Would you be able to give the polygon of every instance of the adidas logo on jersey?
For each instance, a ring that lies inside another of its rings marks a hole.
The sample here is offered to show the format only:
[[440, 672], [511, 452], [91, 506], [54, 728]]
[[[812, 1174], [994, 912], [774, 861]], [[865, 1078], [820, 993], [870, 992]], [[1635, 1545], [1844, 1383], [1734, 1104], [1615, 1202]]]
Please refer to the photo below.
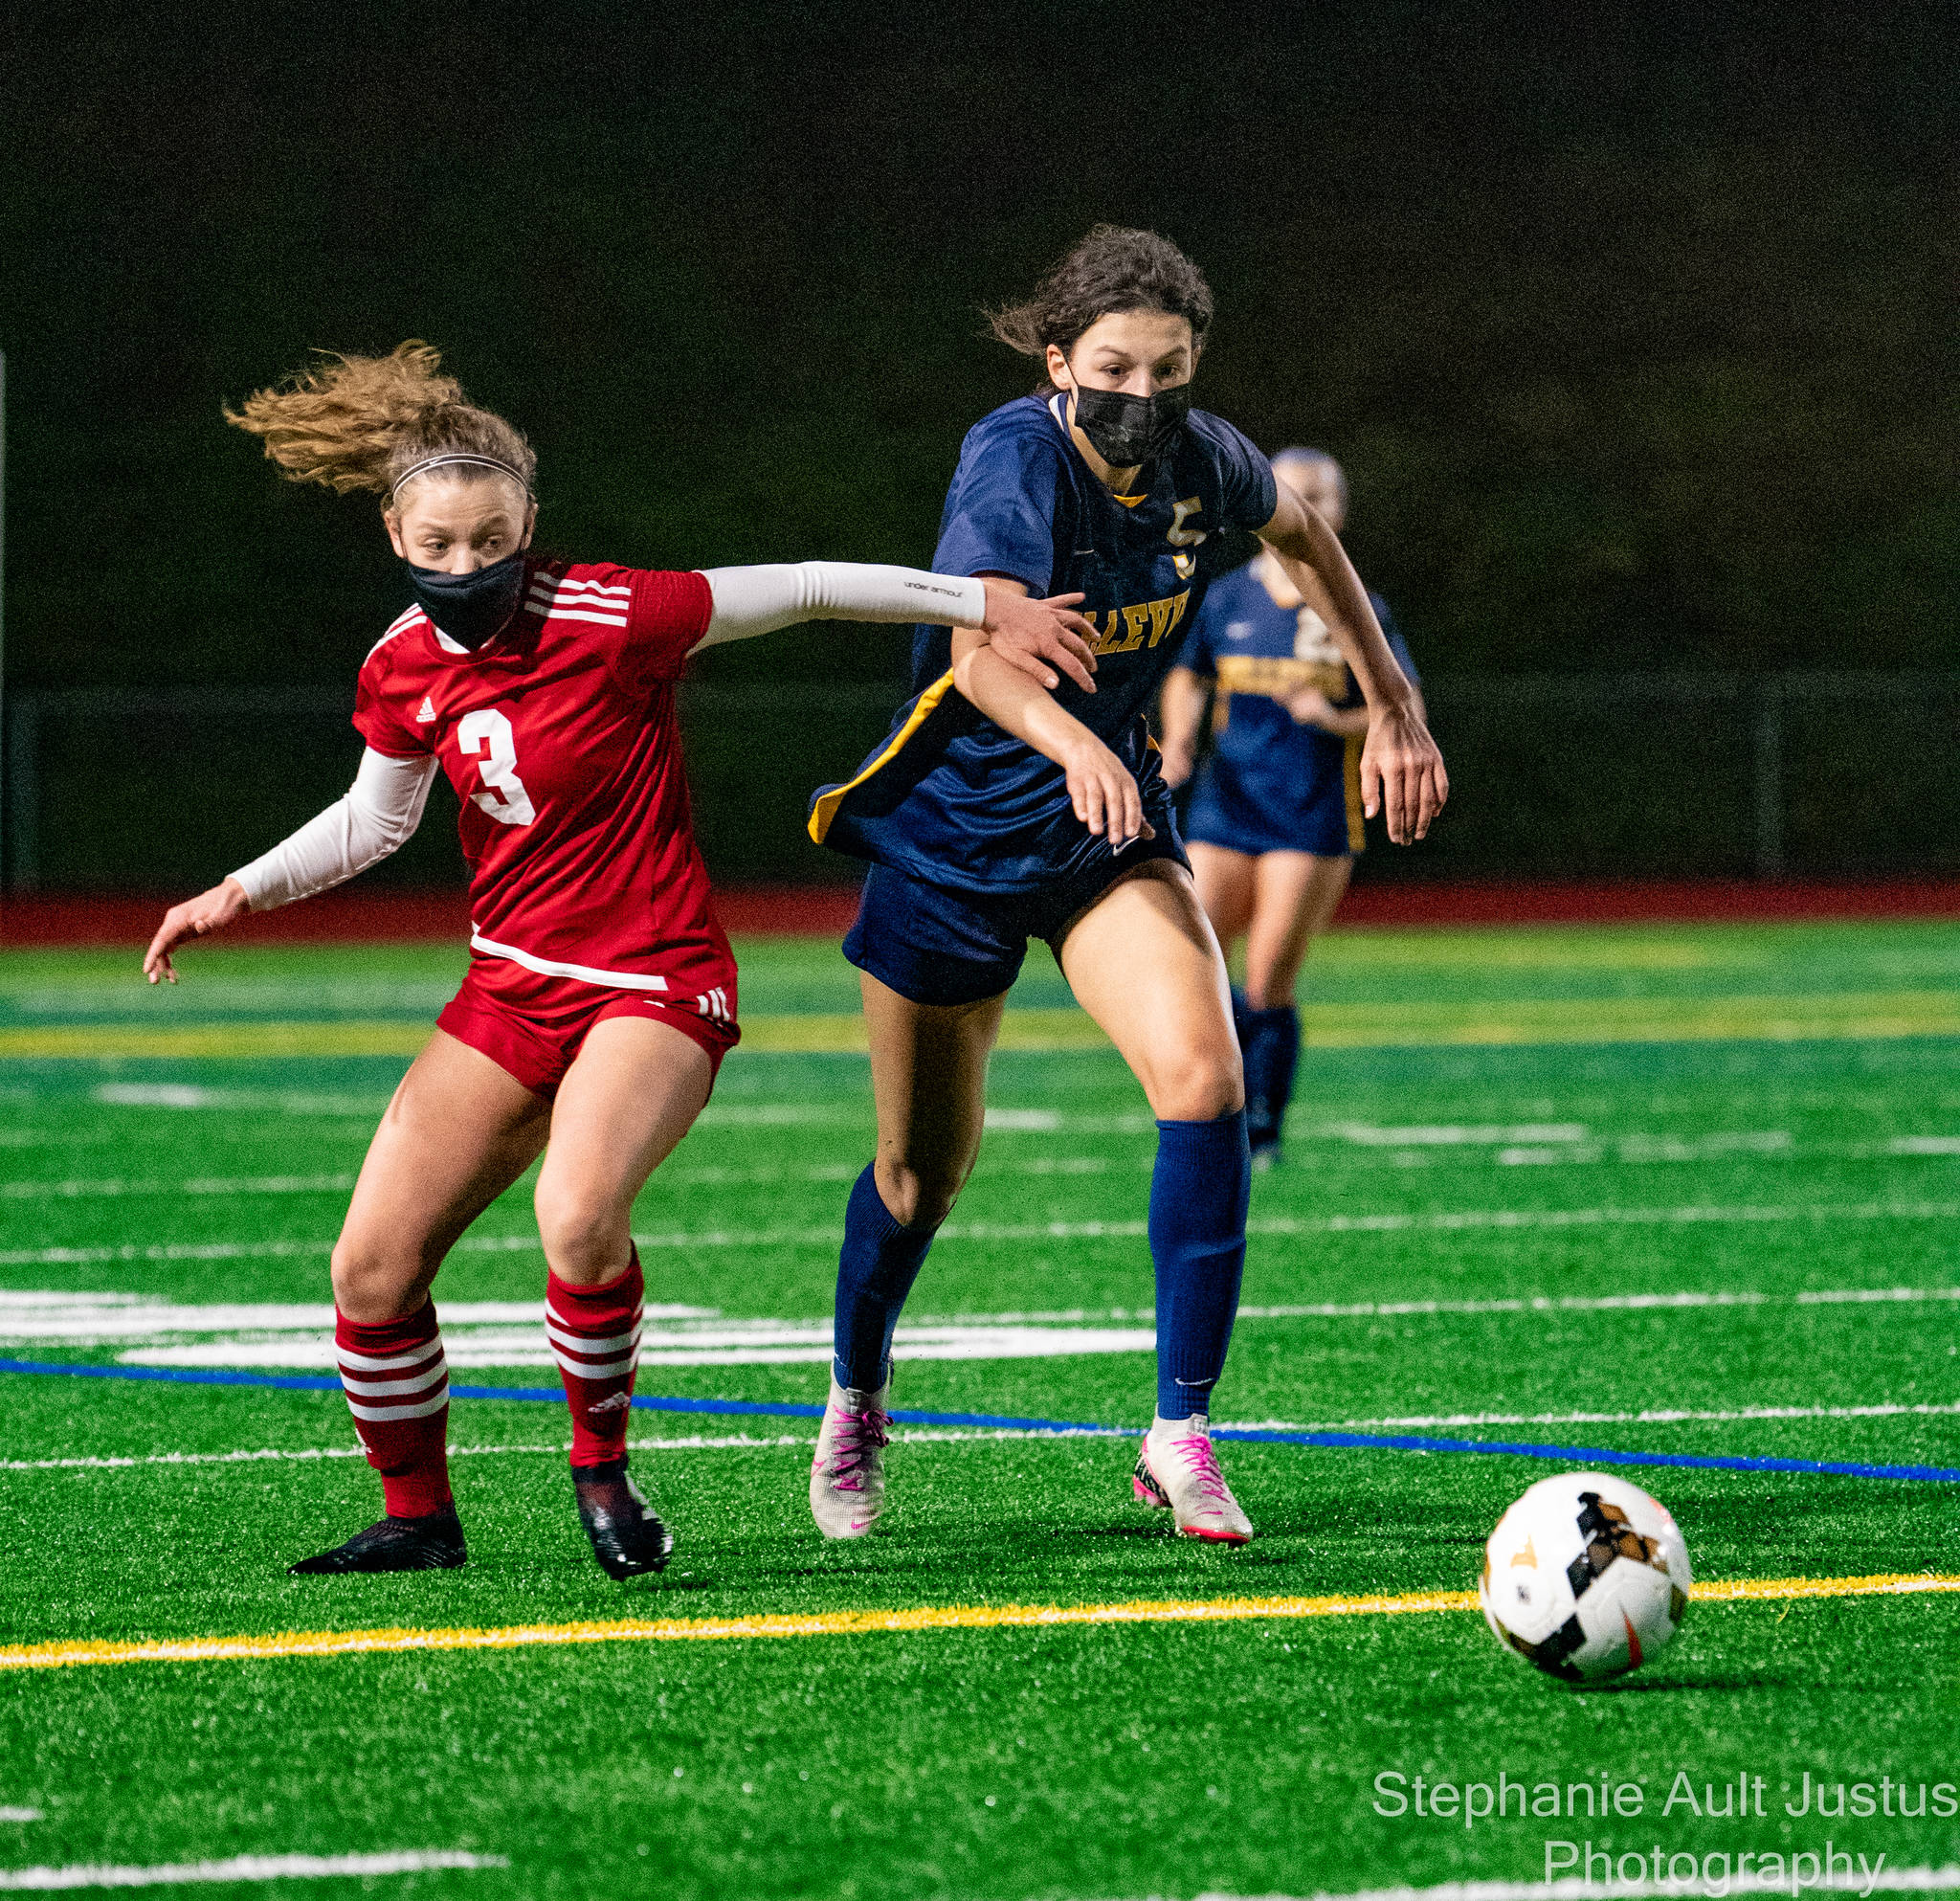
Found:
[[434, 721], [436, 716], [432, 698], [426, 693], [414, 717], [417, 723], [429, 723]]

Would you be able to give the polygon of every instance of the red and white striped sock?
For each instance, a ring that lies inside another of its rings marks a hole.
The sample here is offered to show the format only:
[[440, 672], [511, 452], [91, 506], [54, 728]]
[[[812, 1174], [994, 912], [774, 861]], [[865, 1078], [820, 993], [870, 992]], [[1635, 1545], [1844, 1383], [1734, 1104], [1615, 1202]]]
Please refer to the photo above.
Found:
[[446, 1430], [449, 1401], [447, 1368], [434, 1305], [431, 1300], [412, 1315], [375, 1324], [356, 1323], [336, 1310], [336, 1347], [342, 1384], [368, 1462], [382, 1476], [388, 1515], [394, 1517], [421, 1517], [439, 1510], [452, 1500], [446, 1459]]
[[569, 1462], [575, 1469], [601, 1465], [623, 1457], [639, 1342], [644, 1280], [635, 1247], [623, 1275], [598, 1286], [576, 1286], [550, 1273], [547, 1286], [546, 1331], [568, 1398], [574, 1433]]

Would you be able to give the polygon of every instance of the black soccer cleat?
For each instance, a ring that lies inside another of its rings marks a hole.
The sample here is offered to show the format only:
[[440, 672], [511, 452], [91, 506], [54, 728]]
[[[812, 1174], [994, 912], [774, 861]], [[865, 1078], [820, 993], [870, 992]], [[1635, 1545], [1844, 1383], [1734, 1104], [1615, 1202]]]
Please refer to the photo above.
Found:
[[453, 1503], [434, 1513], [414, 1517], [386, 1517], [340, 1546], [289, 1566], [292, 1575], [402, 1572], [463, 1566], [467, 1555], [463, 1532]]
[[572, 1468], [579, 1513], [600, 1566], [616, 1581], [663, 1569], [672, 1552], [673, 1536], [628, 1476], [624, 1456], [597, 1466]]

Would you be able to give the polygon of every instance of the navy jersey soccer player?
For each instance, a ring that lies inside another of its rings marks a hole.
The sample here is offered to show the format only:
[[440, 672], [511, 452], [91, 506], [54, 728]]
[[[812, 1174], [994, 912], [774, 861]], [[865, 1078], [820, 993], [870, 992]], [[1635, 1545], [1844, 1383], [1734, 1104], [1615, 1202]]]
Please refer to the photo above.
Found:
[[[995, 899], [1019, 899], [1032, 934], [1045, 937], [1118, 871], [1154, 857], [1184, 860], [1146, 719], [1222, 564], [1226, 530], [1256, 531], [1274, 516], [1276, 481], [1264, 456], [1228, 421], [1192, 409], [1174, 450], [1145, 468], [1134, 493], [1116, 495], [1091, 470], [1071, 437], [1065, 395], [1013, 400], [986, 417], [968, 435], [945, 506], [932, 570], [947, 574], [1012, 577], [1037, 597], [1081, 593], [1080, 611], [1097, 630], [1094, 692], [1062, 681], [1055, 699], [1114, 752], [1138, 784], [1147, 819], [1157, 835], [1120, 849], [1077, 819], [1063, 768], [985, 716], [952, 688], [952, 643], [941, 627], [915, 630], [912, 700], [901, 711], [891, 734], [849, 782], [817, 794], [811, 828], [816, 839], [913, 878]], [[1018, 973], [1018, 952], [991, 962], [889, 972], [879, 944], [857, 932], [852, 959], [888, 980], [910, 973], [934, 1002], [958, 1003], [998, 993]]]
[[1145, 717], [1219, 568], [1225, 530], [1252, 529], [1330, 601], [1372, 713], [1363, 783], [1381, 786], [1393, 837], [1421, 833], [1447, 794], [1441, 764], [1337, 540], [1229, 423], [1191, 407], [1191, 384], [1213, 310], [1203, 275], [1158, 235], [1099, 227], [1064, 258], [1029, 302], [993, 317], [995, 335], [1045, 364], [1047, 387], [987, 415], [968, 436], [946, 505], [934, 569], [1063, 601], [1076, 593], [1095, 632], [1094, 677], [1014, 680], [972, 639], [916, 638], [914, 697], [859, 772], [813, 799], [812, 836], [872, 862], [845, 954], [859, 967], [879, 1118], [878, 1152], [850, 1194], [839, 1268], [833, 1380], [811, 1475], [811, 1509], [827, 1536], [863, 1535], [883, 1511], [891, 1339], [904, 1299], [978, 1152], [987, 1061], [1031, 936], [1047, 941], [1076, 996], [1142, 1082], [1160, 1129], [1147, 1225], [1156, 1278], [1157, 1406], [1132, 1476], [1137, 1499], [1170, 1510], [1180, 1533], [1236, 1544], [1252, 1532], [1210, 1446], [1210, 1398], [1226, 1357], [1241, 1276], [1250, 1170], [1240, 1068], [1223, 965], [1192, 880]]
[[[1366, 845], [1359, 769], [1365, 731], [1317, 721], [1318, 702], [1336, 714], [1364, 714], [1361, 688], [1320, 612], [1291, 593], [1276, 598], [1263, 556], [1225, 575], [1214, 589], [1176, 662], [1214, 688], [1211, 747], [1196, 777], [1183, 829], [1187, 839], [1250, 856], [1291, 850], [1332, 859], [1360, 853]], [[1391, 651], [1413, 686], [1420, 678], [1384, 600], [1370, 590], [1369, 597]]]

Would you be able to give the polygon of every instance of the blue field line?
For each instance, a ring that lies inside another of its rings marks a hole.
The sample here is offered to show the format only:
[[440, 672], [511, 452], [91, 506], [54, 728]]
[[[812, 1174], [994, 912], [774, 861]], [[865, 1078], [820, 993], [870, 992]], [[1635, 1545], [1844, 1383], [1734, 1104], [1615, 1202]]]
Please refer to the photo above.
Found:
[[89, 1364], [47, 1363], [0, 1358], [0, 1372], [227, 1386], [265, 1387], [308, 1391], [332, 1391], [340, 1389], [339, 1377], [331, 1375], [274, 1375], [221, 1370], [157, 1368]]
[[1914, 1465], [1900, 1465], [1736, 1455], [1703, 1455], [1617, 1450], [1596, 1447], [1551, 1445], [1534, 1443], [1471, 1441], [1407, 1435], [1375, 1435], [1346, 1432], [1297, 1432], [1223, 1428], [1213, 1431], [1214, 1440], [1299, 1444], [1331, 1448], [1360, 1448], [1519, 1456], [1592, 1465], [1604, 1465], [1663, 1466], [1759, 1472], [1816, 1474], [1924, 1482], [1960, 1482], [1960, 1469]]
[[[1327, 1449], [1381, 1449], [1428, 1453], [1518, 1456], [1585, 1465], [1627, 1465], [1837, 1476], [1913, 1482], [1960, 1483], [1960, 1468], [1748, 1456], [1623, 1451], [1609, 1448], [1334, 1431], [1291, 1431], [1257, 1428], [1217, 1428], [1212, 1436], [1217, 1441], [1301, 1445]], [[308, 1391], [338, 1391], [341, 1381], [333, 1375], [279, 1375], [220, 1370], [158, 1368], [36, 1362], [0, 1358], [0, 1372]], [[899, 1410], [889, 1416], [897, 1424], [1008, 1430], [1066, 1436], [1142, 1437], [1144, 1428], [984, 1414]], [[678, 1414], [821, 1419], [825, 1408], [810, 1404], [636, 1395], [632, 1409]], [[451, 1384], [453, 1398], [564, 1403], [562, 1389]]]

